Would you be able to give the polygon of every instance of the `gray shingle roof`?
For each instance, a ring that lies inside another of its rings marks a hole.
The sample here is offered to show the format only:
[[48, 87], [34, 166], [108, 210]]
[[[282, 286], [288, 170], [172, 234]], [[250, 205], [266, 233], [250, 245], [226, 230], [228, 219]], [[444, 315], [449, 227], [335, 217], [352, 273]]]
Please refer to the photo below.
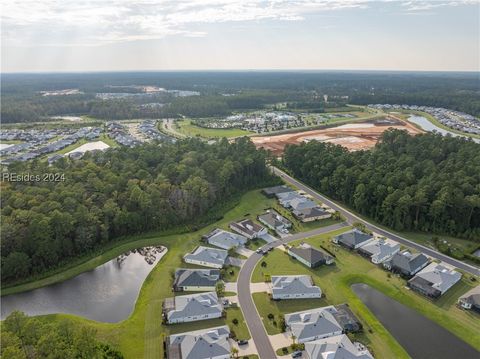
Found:
[[223, 309], [218, 300], [217, 294], [214, 292], [209, 292], [205, 293], [201, 293], [174, 297], [174, 309], [167, 311], [167, 318], [169, 321], [182, 318], [194, 316], [199, 316], [210, 314], [221, 313]]
[[311, 279], [309, 275], [291, 275], [287, 276], [271, 276], [272, 292], [275, 295], [296, 294], [321, 294], [321, 290], [318, 286], [314, 286]]
[[226, 248], [231, 249], [229, 248], [237, 247], [243, 245], [247, 242], [247, 238], [241, 235], [237, 234], [218, 228], [211, 232], [206, 236], [208, 243], [214, 245], [218, 246], [221, 248]]
[[343, 334], [342, 335], [334, 336], [309, 342], [305, 343], [305, 350], [309, 359], [373, 359], [372, 355], [368, 351], [367, 349], [361, 350], [351, 342], [347, 335]]
[[228, 326], [221, 326], [197, 331], [171, 335], [169, 338], [169, 359], [208, 359], [219, 356], [230, 354], [231, 347], [228, 339], [230, 332]]
[[355, 229], [352, 230], [341, 234], [337, 236], [336, 237], [338, 241], [338, 242], [351, 247], [356, 246], [371, 239], [372, 235], [364, 233], [359, 230], [355, 228]]
[[200, 246], [192, 253], [187, 254], [183, 257], [186, 259], [190, 259], [198, 261], [202, 261], [223, 266], [228, 255], [228, 252], [225, 250], [212, 248]]
[[215, 286], [217, 282], [220, 278], [220, 271], [216, 269], [178, 269], [175, 273], [174, 287], [197, 286], [203, 286], [201, 287], [210, 286]]
[[326, 335], [333, 332], [341, 332], [343, 329], [336, 320], [332, 314], [332, 312], [336, 312], [336, 310], [332, 305], [327, 307], [319, 308], [306, 311], [293, 313], [285, 315], [285, 319], [287, 326], [289, 326], [292, 332], [299, 341], [305, 340], [312, 337]]
[[461, 279], [462, 275], [461, 273], [456, 271], [451, 267], [444, 264], [432, 263], [426, 267], [416, 274], [416, 276], [411, 280], [413, 280], [417, 277], [429, 282], [431, 287], [438, 290], [442, 293], [446, 292], [452, 286]]
[[269, 212], [263, 214], [258, 217], [258, 219], [264, 223], [266, 223], [272, 227], [275, 228], [285, 226], [291, 226], [291, 222], [287, 219], [282, 216], [277, 212], [273, 210], [269, 210]]
[[403, 252], [395, 254], [392, 259], [391, 264], [392, 268], [400, 270], [404, 272], [413, 274], [417, 272], [421, 267], [426, 265], [430, 260], [422, 253], [412, 254], [407, 251], [403, 251]]
[[304, 244], [297, 247], [290, 247], [289, 251], [304, 259], [309, 263], [314, 265], [318, 263], [322, 263], [332, 259], [333, 257], [307, 244]]

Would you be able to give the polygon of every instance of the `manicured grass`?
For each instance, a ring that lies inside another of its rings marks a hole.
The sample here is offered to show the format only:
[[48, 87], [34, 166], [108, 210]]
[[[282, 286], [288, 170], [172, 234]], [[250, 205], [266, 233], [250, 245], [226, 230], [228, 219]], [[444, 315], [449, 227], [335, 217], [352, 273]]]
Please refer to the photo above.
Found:
[[254, 239], [249, 241], [247, 245], [247, 248], [251, 250], [255, 250], [259, 248], [264, 246], [267, 242], [265, 240], [256, 238]]
[[[42, 321], [59, 320], [65, 319], [77, 324], [85, 325], [95, 329], [99, 338], [108, 342], [115, 346], [124, 354], [125, 358], [163, 358], [163, 346], [162, 342], [169, 334], [227, 324], [240, 336], [249, 337], [239, 308], [227, 309], [227, 318], [174, 325], [163, 325], [161, 319], [162, 303], [165, 298], [175, 296], [171, 288], [173, 280], [171, 274], [175, 269], [186, 266], [182, 261], [182, 256], [197, 246], [200, 237], [215, 228], [224, 226], [230, 222], [241, 218], [247, 213], [254, 215], [262, 212], [267, 200], [258, 190], [247, 192], [235, 207], [224, 213], [224, 218], [220, 221], [207, 226], [197, 231], [184, 234], [160, 235], [153, 235], [137, 238], [121, 245], [70, 270], [78, 274], [94, 267], [130, 249], [148, 245], [163, 245], [167, 247], [168, 251], [147, 277], [142, 287], [133, 312], [130, 317], [123, 321], [115, 324], [97, 322], [71, 315], [60, 314], [37, 317]], [[239, 321], [239, 325], [235, 326], [231, 321], [236, 317]], [[56, 279], [63, 278], [63, 273], [58, 273]], [[52, 279], [46, 278], [41, 282], [45, 284]], [[34, 288], [37, 282], [28, 284]], [[238, 275], [238, 267], [235, 274]]]
[[178, 131], [188, 136], [193, 137], [198, 137], [196, 136], [207, 138], [237, 137], [251, 134], [251, 132], [240, 129], [235, 128], [229, 129], [213, 129], [200, 127], [193, 124], [191, 120], [181, 120], [176, 122], [176, 124]]
[[239, 267], [233, 266], [229, 266], [224, 269], [223, 280], [226, 282], [236, 282], [237, 280], [240, 269]]
[[348, 303], [353, 312], [357, 315], [364, 325], [364, 329], [362, 341], [371, 347], [375, 357], [384, 358], [404, 358], [409, 356], [354, 293], [349, 286], [355, 283], [364, 283], [369, 285], [436, 322], [476, 348], [480, 350], [480, 322], [475, 314], [458, 308], [455, 304], [457, 298], [476, 284], [465, 279], [451, 289], [451, 295], [447, 292], [446, 296], [437, 301], [432, 301], [415, 292], [407, 289], [405, 280], [384, 270], [357, 254], [336, 246], [330, 242], [331, 237], [349, 229], [347, 228], [303, 240], [317, 247], [323, 245], [336, 255], [335, 265], [311, 269], [299, 263], [280, 250], [275, 250], [264, 259], [267, 263], [267, 267], [263, 268], [258, 265], [252, 276], [252, 282], [262, 282], [265, 274], [273, 275], [290, 274], [309, 274], [326, 295], [326, 303], [332, 304]]
[[[237, 339], [250, 339], [251, 337], [241, 311], [240, 307], [234, 307], [226, 309], [226, 324], [229, 325], [231, 331], [235, 333]], [[234, 324], [232, 320], [237, 319], [238, 323]]]
[[[276, 301], [272, 300], [266, 292], [252, 293], [255, 304], [264, 324], [266, 330], [269, 335], [281, 333], [281, 327], [280, 320], [282, 315], [294, 312], [306, 310], [328, 305], [325, 299], [321, 298], [315, 299], [302, 299], [284, 300]], [[273, 314], [275, 318], [269, 319], [268, 317], [269, 314]]]

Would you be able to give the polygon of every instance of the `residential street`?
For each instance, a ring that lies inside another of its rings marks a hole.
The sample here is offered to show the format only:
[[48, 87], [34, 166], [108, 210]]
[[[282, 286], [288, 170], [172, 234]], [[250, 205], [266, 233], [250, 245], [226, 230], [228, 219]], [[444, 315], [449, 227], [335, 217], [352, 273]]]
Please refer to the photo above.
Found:
[[411, 247], [427, 255], [445, 262], [451, 265], [474, 275], [480, 275], [480, 269], [474, 266], [455, 259], [417, 243], [383, 229], [372, 224], [357, 216], [346, 209], [330, 200], [309, 187], [298, 181], [276, 167], [271, 167], [275, 173], [288, 183], [294, 185], [319, 201], [323, 202], [332, 208], [340, 212], [346, 219], [349, 224], [356, 222], [361, 222], [365, 224], [367, 228], [389, 238], [397, 241], [406, 246]]

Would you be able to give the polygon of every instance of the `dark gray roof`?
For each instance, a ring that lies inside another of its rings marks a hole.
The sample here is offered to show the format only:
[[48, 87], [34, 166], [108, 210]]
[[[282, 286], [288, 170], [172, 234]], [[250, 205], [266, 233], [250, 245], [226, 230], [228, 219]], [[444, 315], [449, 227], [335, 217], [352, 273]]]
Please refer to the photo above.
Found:
[[310, 276], [304, 275], [288, 275], [284, 276], [271, 276], [272, 290], [272, 295], [298, 294], [321, 294], [321, 291], [319, 287], [314, 285], [313, 284]]
[[166, 312], [168, 320], [179, 319], [192, 316], [196, 316], [201, 317], [202, 315], [215, 314], [221, 314], [223, 309], [218, 300], [217, 294], [214, 292], [209, 292], [205, 293], [201, 293], [174, 297], [174, 308]]
[[174, 287], [195, 286], [215, 286], [217, 282], [220, 278], [220, 271], [216, 269], [178, 269], [175, 273]]
[[364, 233], [356, 228], [352, 230], [341, 234], [337, 236], [336, 237], [338, 241], [339, 242], [351, 247], [356, 246], [372, 238], [372, 235]]
[[320, 216], [326, 215], [328, 212], [322, 208], [317, 206], [318, 207], [299, 209], [301, 210], [294, 210], [293, 212], [297, 217], [304, 218], [314, 218]]
[[301, 245], [303, 246], [294, 247], [290, 247], [289, 251], [299, 256], [307, 261], [312, 264], [313, 264], [326, 261], [332, 258], [333, 257], [315, 248], [308, 245]]
[[419, 268], [420, 268], [429, 262], [429, 259], [422, 253], [412, 254], [407, 251], [403, 251], [403, 252], [395, 254], [392, 259], [391, 264], [392, 268], [400, 269], [402, 271], [406, 273], [413, 273], [417, 272]]
[[228, 340], [230, 332], [227, 326], [222, 326], [198, 331], [171, 335], [169, 338], [169, 359], [209, 359], [215, 357], [222, 356], [230, 354], [231, 349]]
[[274, 195], [279, 193], [292, 192], [293, 190], [293, 189], [285, 185], [281, 185], [279, 186], [269, 187], [262, 190], [266, 195]]

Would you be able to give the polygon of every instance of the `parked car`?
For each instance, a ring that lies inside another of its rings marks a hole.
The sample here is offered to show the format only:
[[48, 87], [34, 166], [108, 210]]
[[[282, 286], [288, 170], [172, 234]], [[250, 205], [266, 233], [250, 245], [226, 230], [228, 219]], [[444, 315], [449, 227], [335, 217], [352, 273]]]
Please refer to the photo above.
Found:
[[248, 340], [238, 340], [237, 343], [239, 345], [246, 345], [248, 344]]
[[257, 254], [263, 254], [263, 250], [260, 248], [259, 247], [256, 251]]
[[296, 351], [292, 353], [291, 357], [294, 358], [300, 358], [302, 355], [302, 351]]

